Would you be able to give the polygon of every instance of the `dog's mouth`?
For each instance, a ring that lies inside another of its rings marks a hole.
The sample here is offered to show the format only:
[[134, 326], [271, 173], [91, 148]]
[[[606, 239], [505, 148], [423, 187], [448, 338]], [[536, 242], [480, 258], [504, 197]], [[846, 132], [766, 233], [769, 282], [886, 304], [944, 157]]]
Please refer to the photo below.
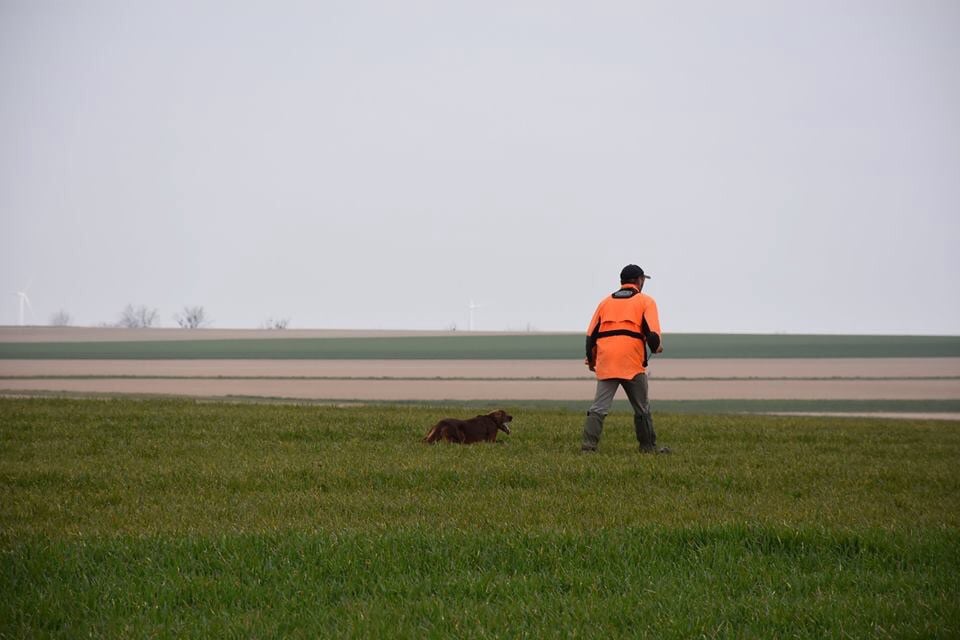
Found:
[[509, 422], [507, 422], [500, 425], [500, 429], [506, 433], [507, 434], [511, 434], [511, 431], [509, 427]]

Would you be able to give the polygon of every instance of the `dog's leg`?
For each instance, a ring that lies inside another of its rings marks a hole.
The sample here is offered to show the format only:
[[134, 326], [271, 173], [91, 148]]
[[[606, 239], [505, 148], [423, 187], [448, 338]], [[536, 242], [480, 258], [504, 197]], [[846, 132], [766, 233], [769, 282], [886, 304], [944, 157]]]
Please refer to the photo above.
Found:
[[422, 440], [423, 442], [431, 444], [435, 443], [438, 439], [438, 430], [440, 425], [438, 424], [433, 427]]

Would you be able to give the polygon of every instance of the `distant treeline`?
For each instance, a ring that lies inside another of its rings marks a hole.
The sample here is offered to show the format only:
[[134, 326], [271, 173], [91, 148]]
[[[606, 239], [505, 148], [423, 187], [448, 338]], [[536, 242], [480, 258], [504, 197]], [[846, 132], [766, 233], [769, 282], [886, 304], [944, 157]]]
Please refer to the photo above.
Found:
[[[147, 341], [0, 343], [0, 359], [579, 359], [584, 357], [584, 336], [577, 334], [526, 335], [438, 336], [337, 338], [275, 338], [271, 339]], [[960, 357], [960, 336], [776, 335], [725, 334], [666, 334], [664, 352], [655, 358], [864, 358], [887, 357]]]

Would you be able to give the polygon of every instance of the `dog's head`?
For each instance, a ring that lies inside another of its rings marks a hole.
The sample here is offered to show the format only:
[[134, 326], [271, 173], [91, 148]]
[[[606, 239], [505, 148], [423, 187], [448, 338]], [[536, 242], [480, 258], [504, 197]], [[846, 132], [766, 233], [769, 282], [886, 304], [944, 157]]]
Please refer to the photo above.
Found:
[[497, 428], [507, 434], [511, 433], [510, 429], [508, 425], [512, 420], [512, 416], [502, 410], [498, 410], [488, 414], [497, 424]]

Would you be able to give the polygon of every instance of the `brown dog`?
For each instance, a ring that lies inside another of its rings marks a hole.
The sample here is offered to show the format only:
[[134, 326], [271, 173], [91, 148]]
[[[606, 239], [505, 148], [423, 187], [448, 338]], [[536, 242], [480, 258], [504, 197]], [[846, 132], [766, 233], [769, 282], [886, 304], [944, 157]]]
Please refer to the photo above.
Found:
[[465, 420], [446, 418], [438, 422], [424, 437], [423, 441], [431, 444], [438, 441], [443, 441], [464, 444], [470, 444], [483, 441], [490, 442], [496, 441], [498, 431], [502, 431], [509, 435], [511, 432], [508, 426], [513, 417], [502, 410], [498, 410], [486, 415], [481, 415]]

